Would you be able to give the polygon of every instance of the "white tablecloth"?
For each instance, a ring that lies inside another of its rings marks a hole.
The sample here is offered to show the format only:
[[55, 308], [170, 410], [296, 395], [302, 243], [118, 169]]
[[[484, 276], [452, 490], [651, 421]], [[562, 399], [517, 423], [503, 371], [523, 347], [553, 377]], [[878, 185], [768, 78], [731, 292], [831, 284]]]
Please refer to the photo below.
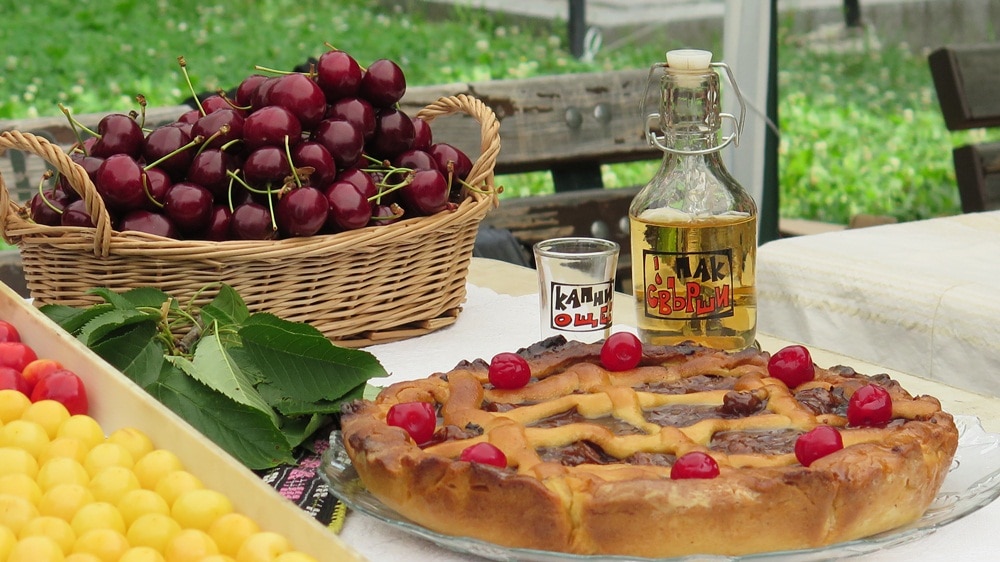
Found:
[[777, 240], [759, 247], [757, 269], [759, 331], [787, 340], [824, 347], [838, 353], [981, 393], [1000, 397], [1000, 211], [864, 228]]
[[[372, 382], [380, 385], [398, 381], [424, 377], [432, 372], [450, 370], [461, 359], [489, 358], [500, 351], [508, 351], [534, 343], [539, 337], [537, 295], [515, 297], [498, 294], [491, 290], [469, 285], [469, 296], [463, 311], [454, 325], [418, 338], [368, 348], [382, 363], [392, 375], [387, 379], [379, 379]], [[995, 502], [985, 508], [918, 541], [886, 551], [854, 559], [876, 561], [993, 560], [1000, 551], [1000, 533], [995, 532], [1000, 524], [1000, 504]], [[349, 545], [372, 562], [395, 561], [420, 562], [456, 562], [479, 559], [472, 556], [451, 552], [422, 539], [415, 538], [393, 527], [362, 514], [350, 513], [340, 536]], [[633, 330], [627, 326], [616, 326], [615, 330]]]

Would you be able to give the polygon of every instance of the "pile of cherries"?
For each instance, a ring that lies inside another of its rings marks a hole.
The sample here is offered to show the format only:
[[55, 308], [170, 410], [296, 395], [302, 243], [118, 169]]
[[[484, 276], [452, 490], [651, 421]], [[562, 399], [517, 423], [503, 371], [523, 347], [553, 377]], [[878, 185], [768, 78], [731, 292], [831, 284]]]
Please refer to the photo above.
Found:
[[[346, 51], [331, 49], [319, 57], [306, 72], [251, 74], [242, 81], [231, 97], [223, 92], [206, 98], [176, 121], [145, 131], [136, 112], [109, 114], [102, 119], [93, 135], [72, 149], [69, 156], [86, 170], [108, 210], [116, 231], [140, 231], [176, 239], [229, 240], [261, 240], [332, 233], [395, 222], [405, 217], [423, 216], [454, 208], [467, 191], [462, 187], [473, 165], [469, 157], [451, 144], [434, 142], [427, 122], [402, 112], [397, 105], [407, 88], [404, 73], [393, 60], [379, 59], [364, 68]], [[77, 193], [61, 175], [49, 189], [42, 185], [29, 204], [30, 217], [37, 223], [53, 226], [93, 226], [92, 219]], [[179, 60], [187, 78], [185, 61]]]

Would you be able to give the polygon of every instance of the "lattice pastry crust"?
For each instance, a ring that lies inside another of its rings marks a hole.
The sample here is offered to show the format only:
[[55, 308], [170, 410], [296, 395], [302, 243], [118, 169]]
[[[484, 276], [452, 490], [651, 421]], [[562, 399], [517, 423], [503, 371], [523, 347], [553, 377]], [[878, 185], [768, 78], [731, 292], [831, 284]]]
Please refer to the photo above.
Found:
[[[436, 532], [477, 538], [508, 546], [575, 553], [665, 557], [701, 553], [733, 555], [814, 547], [863, 537], [900, 526], [920, 517], [937, 493], [957, 449], [958, 433], [952, 419], [932, 396], [913, 397], [886, 375], [863, 376], [846, 367], [816, 368], [816, 379], [791, 390], [767, 374], [768, 354], [753, 349], [733, 354], [695, 346], [645, 347], [641, 366], [625, 372], [609, 372], [599, 365], [600, 344], [582, 344], [555, 338], [518, 351], [531, 365], [532, 381], [520, 390], [496, 390], [488, 382], [486, 361], [463, 362], [450, 372], [386, 387], [374, 402], [358, 401], [345, 406], [341, 426], [347, 449], [364, 485], [377, 497], [404, 516]], [[893, 421], [881, 428], [848, 427], [845, 409], [850, 394], [871, 381], [885, 387], [893, 398]], [[438, 409], [437, 431], [431, 441], [418, 447], [405, 431], [385, 423], [391, 405], [411, 401], [432, 402]], [[841, 428], [845, 448], [804, 467], [795, 459], [794, 438], [821, 423]], [[721, 467], [715, 479], [670, 480], [670, 466], [676, 457], [693, 450], [709, 452]], [[506, 469], [457, 460], [463, 448], [484, 440], [502, 449], [509, 461]]]

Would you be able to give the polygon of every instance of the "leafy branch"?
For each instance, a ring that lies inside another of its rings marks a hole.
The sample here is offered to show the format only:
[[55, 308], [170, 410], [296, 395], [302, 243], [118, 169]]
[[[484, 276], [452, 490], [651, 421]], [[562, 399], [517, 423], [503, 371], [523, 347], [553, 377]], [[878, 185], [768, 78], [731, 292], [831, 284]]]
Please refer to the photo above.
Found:
[[362, 397], [367, 381], [387, 374], [377, 359], [368, 352], [338, 347], [309, 324], [287, 321], [267, 313], [251, 313], [237, 291], [223, 284], [211, 302], [200, 308], [190, 303], [182, 305], [157, 288], [137, 288], [119, 294], [103, 287], [90, 291], [106, 301], [84, 308], [45, 304], [40, 310], [153, 396], [248, 467], [257, 470], [294, 462], [294, 450], [333, 420], [343, 402]]

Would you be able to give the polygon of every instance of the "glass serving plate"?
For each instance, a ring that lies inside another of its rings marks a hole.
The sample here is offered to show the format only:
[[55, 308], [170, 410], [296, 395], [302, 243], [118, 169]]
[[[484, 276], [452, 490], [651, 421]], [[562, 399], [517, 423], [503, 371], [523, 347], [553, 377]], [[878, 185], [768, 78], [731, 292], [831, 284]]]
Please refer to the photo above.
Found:
[[933, 503], [920, 519], [908, 525], [866, 538], [813, 549], [764, 553], [740, 557], [713, 555], [698, 555], [675, 558], [640, 558], [624, 556], [594, 556], [507, 547], [481, 540], [440, 534], [410, 521], [386, 506], [364, 488], [344, 448], [339, 431], [331, 434], [330, 447], [323, 455], [320, 474], [331, 490], [348, 508], [375, 518], [407, 533], [432, 542], [442, 547], [459, 553], [476, 555], [493, 561], [556, 562], [592, 562], [599, 560], [640, 562], [731, 561], [773, 560], [817, 561], [838, 557], [856, 556], [905, 544], [918, 539], [987, 505], [1000, 495], [1000, 435], [985, 432], [977, 418], [968, 416], [956, 416], [955, 421], [959, 431], [959, 445], [951, 469]]

